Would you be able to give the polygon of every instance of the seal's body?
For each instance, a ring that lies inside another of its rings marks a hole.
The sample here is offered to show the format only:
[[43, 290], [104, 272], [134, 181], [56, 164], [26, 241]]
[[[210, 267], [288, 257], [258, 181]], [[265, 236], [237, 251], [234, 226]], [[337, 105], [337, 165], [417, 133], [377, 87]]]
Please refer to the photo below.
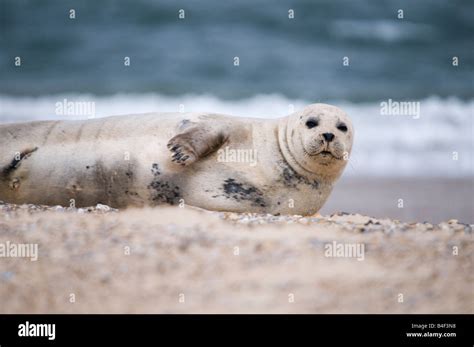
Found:
[[82, 121], [49, 121], [0, 125], [0, 200], [13, 203], [88, 206], [100, 203], [116, 207], [168, 204], [187, 204], [213, 210], [223, 211], [296, 214], [306, 215], [316, 213], [327, 199], [335, 182], [342, 172], [352, 145], [352, 127], [346, 115], [334, 106], [315, 104], [284, 118], [273, 120], [238, 118], [221, 115], [194, 113], [151, 114], [113, 117]]

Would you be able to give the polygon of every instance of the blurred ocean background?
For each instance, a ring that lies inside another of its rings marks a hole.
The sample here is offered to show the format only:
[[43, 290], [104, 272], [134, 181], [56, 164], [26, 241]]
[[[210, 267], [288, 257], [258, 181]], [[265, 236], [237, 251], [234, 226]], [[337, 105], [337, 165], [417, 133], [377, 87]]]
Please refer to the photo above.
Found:
[[[314, 102], [332, 103], [343, 108], [353, 119], [356, 131], [354, 151], [345, 175], [359, 177], [472, 177], [474, 173], [473, 153], [474, 81], [474, 1], [421, 0], [415, 1], [333, 1], [196, 1], [108, 0], [98, 1], [42, 0], [1, 0], [0, 77], [0, 123], [45, 119], [73, 118], [55, 114], [56, 103], [65, 100], [79, 102], [94, 101], [96, 117], [129, 113], [179, 111], [181, 104], [185, 112], [196, 111], [221, 112], [240, 116], [277, 117]], [[392, 116], [381, 115], [380, 103], [388, 100], [420, 102], [420, 119], [407, 115]], [[15, 66], [14, 59], [21, 56], [21, 67]], [[459, 66], [453, 66], [452, 57], [459, 57]], [[130, 66], [124, 66], [124, 57], [130, 57]], [[349, 57], [349, 66], [343, 66], [343, 57]], [[184, 10], [185, 19], [178, 18], [180, 8]], [[76, 18], [69, 19], [70, 9], [74, 9]], [[403, 19], [397, 18], [399, 8], [403, 10]], [[290, 9], [294, 11], [294, 19], [288, 19]], [[234, 57], [239, 57], [239, 66], [234, 66]]]

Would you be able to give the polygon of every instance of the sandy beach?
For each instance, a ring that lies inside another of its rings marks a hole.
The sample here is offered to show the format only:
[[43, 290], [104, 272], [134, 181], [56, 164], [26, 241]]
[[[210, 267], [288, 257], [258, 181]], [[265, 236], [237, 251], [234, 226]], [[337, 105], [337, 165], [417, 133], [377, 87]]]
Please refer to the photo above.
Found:
[[101, 205], [87, 209], [70, 209], [29, 205], [18, 206], [0, 203], [0, 245], [38, 244], [37, 259], [13, 257], [0, 257], [0, 313], [473, 313], [473, 259], [472, 226], [452, 220], [437, 224], [400, 222], [395, 219], [378, 219], [356, 214], [339, 213], [320, 217], [280, 216], [210, 212], [193, 208], [166, 207], [124, 210], [118, 211]]

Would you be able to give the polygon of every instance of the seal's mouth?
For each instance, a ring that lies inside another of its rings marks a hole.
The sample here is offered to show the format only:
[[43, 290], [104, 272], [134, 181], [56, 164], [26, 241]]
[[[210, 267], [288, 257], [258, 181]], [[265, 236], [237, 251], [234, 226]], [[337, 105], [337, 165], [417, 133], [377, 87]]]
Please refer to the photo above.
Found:
[[343, 158], [338, 156], [331, 151], [327, 149], [326, 149], [312, 155], [310, 156], [317, 157], [324, 159], [331, 159], [340, 160]]
[[340, 158], [335, 155], [334, 154], [333, 152], [326, 150], [324, 150], [320, 152], [315, 155], [317, 156], [324, 159], [334, 159], [339, 160]]
[[316, 157], [324, 159], [342, 159], [335, 155], [330, 151], [326, 149], [315, 153], [311, 153], [305, 150], [306, 154], [311, 157]]
[[324, 150], [319, 153], [318, 154], [318, 155], [322, 155], [324, 156], [329, 155], [334, 156], [332, 153], [332, 152], [325, 150]]

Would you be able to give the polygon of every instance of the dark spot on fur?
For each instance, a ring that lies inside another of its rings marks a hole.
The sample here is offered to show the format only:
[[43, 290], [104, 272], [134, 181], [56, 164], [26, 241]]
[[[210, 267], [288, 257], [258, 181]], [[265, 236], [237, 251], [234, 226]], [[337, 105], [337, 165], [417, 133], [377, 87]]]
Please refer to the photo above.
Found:
[[151, 168], [152, 173], [155, 177], [161, 174], [159, 167], [160, 166], [156, 163], [153, 163], [152, 166], [152, 170]]
[[223, 188], [226, 197], [235, 199], [237, 201], [250, 201], [253, 206], [258, 206], [265, 207], [266, 205], [263, 197], [263, 193], [257, 188], [253, 186], [235, 181], [233, 178], [229, 178], [224, 181]]
[[[79, 178], [75, 184], [80, 187], [88, 187], [92, 185], [95, 189], [94, 194], [87, 193], [88, 190], [81, 191], [77, 191], [74, 197], [76, 200], [76, 206], [87, 206], [100, 202], [107, 205], [118, 208], [127, 206], [130, 202], [130, 194], [123, 194], [124, 191], [129, 191], [133, 185], [133, 176], [130, 175], [133, 171], [135, 164], [131, 162], [125, 164], [119, 163], [116, 165], [109, 166], [100, 160], [97, 161], [87, 167], [91, 170], [84, 172], [84, 176]], [[133, 201], [138, 201], [138, 197]]]
[[297, 188], [297, 186], [301, 184], [310, 185], [312, 189], [319, 189], [319, 182], [315, 180], [311, 180], [299, 174], [290, 167], [285, 163], [279, 163], [280, 167], [282, 167], [282, 172], [281, 174], [284, 185], [288, 187]]
[[86, 169], [90, 169], [90, 166], [86, 166]]
[[178, 127], [181, 129], [185, 128], [191, 124], [189, 123], [191, 123], [189, 119], [185, 119], [183, 120], [179, 123]]
[[26, 159], [34, 152], [39, 148], [35, 146], [35, 148], [22, 151], [19, 155], [14, 157], [8, 166], [5, 167], [2, 172], [3, 176], [7, 177], [15, 170], [20, 166], [22, 160]]
[[169, 182], [165, 182], [163, 183], [159, 181], [154, 180], [148, 187], [154, 190], [152, 200], [153, 201], [159, 204], [162, 203], [167, 203], [173, 205], [179, 201], [180, 197], [179, 191], [179, 187], [175, 186], [174, 187], [170, 186]]
[[166, 203], [173, 205], [178, 203], [181, 197], [179, 190], [180, 190], [179, 186], [174, 185], [163, 177], [162, 177], [160, 169], [158, 164], [154, 163], [152, 165], [151, 171], [154, 177], [152, 181], [147, 187], [152, 190], [152, 201], [158, 204]]

